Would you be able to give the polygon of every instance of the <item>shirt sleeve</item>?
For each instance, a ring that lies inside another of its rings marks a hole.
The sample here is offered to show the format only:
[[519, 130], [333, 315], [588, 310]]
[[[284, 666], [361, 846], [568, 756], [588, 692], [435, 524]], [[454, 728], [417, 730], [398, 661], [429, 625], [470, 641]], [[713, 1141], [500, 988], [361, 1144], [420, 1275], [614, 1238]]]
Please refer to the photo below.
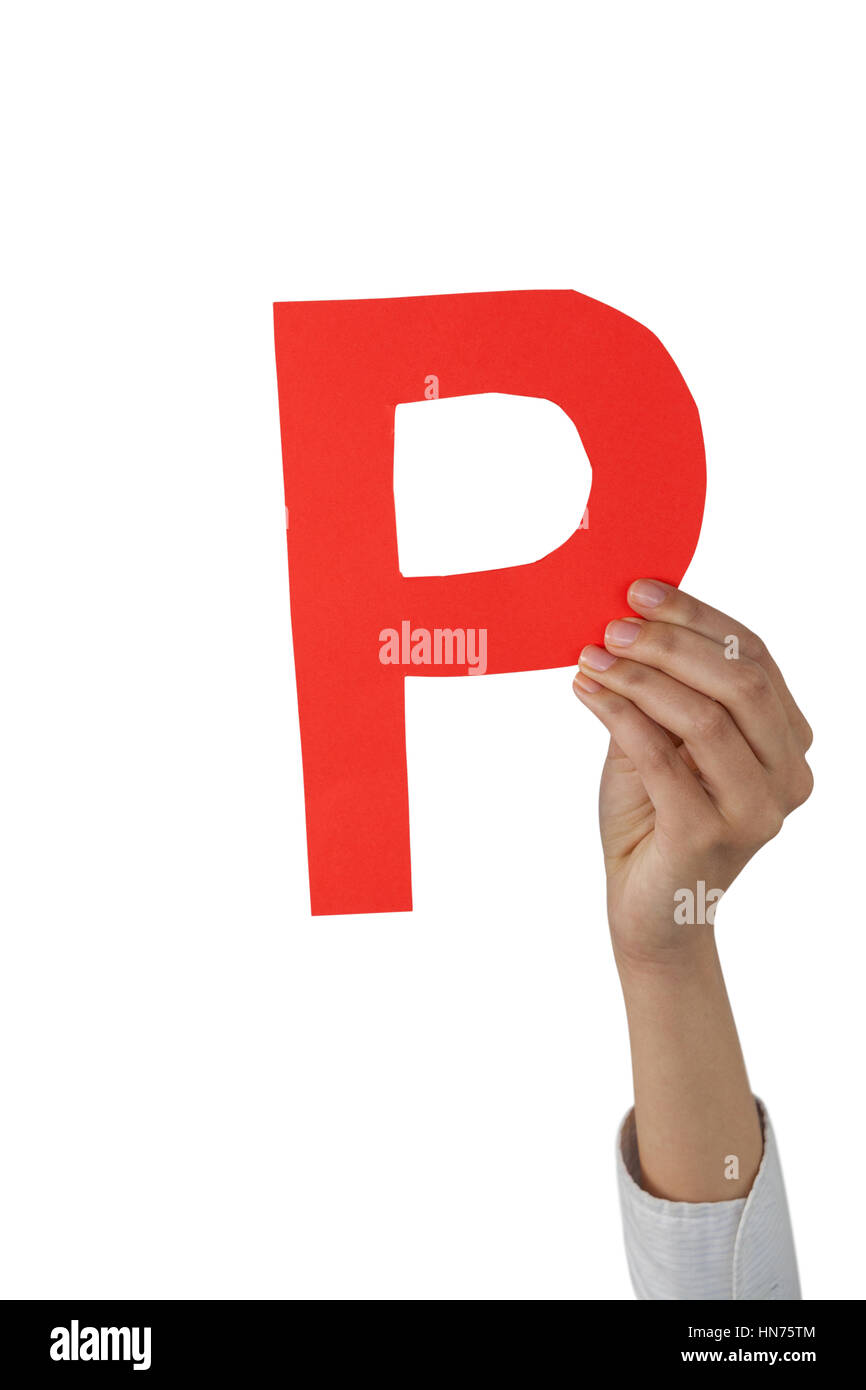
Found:
[[782, 1173], [773, 1131], [763, 1102], [757, 1100], [763, 1131], [764, 1148], [761, 1164], [748, 1196], [727, 1201], [698, 1203], [667, 1201], [642, 1190], [633, 1109], [626, 1115], [617, 1136], [617, 1173], [627, 1258], [632, 1283], [638, 1300], [801, 1300], [794, 1245]]

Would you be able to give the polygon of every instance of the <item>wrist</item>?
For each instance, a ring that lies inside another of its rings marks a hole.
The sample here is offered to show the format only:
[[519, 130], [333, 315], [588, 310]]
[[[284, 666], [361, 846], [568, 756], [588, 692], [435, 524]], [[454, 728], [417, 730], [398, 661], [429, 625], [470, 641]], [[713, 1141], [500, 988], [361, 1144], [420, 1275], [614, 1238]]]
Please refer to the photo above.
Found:
[[686, 982], [715, 981], [720, 977], [721, 971], [713, 927], [705, 927], [691, 930], [691, 934], [683, 940], [661, 942], [653, 941], [649, 935], [646, 941], [630, 939], [626, 942], [619, 941], [612, 926], [611, 931], [615, 961], [624, 993], [657, 985], [681, 985]]

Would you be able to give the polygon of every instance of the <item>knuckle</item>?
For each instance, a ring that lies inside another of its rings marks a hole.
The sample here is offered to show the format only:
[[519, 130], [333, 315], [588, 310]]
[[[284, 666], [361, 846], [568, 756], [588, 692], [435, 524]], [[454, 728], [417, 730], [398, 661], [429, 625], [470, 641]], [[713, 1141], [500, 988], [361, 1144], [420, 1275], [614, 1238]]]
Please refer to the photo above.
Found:
[[761, 638], [749, 630], [744, 630], [740, 639], [740, 653], [750, 661], [756, 663], [761, 663], [767, 659], [768, 655], [767, 649]]
[[638, 663], [626, 661], [621, 663], [617, 674], [622, 685], [631, 690], [644, 685], [649, 677], [647, 669]]
[[763, 668], [751, 659], [747, 658], [734, 673], [734, 679], [735, 687], [740, 697], [750, 701], [762, 698], [767, 694], [770, 688], [769, 677]]
[[605, 701], [607, 709], [607, 716], [612, 723], [621, 725], [628, 722], [628, 716], [633, 708], [627, 699], [613, 691], [605, 690]]
[[674, 770], [675, 762], [679, 756], [674, 746], [666, 739], [655, 739], [650, 742], [646, 749], [646, 761], [649, 770], [658, 773], [670, 772]]
[[810, 798], [814, 785], [814, 778], [811, 768], [804, 760], [798, 768], [792, 782], [790, 791], [791, 809], [795, 809], [804, 804]]
[[784, 814], [772, 799], [758, 801], [743, 811], [732, 830], [733, 844], [739, 853], [749, 854], [778, 835], [784, 822]]
[[647, 624], [642, 634], [643, 642], [648, 650], [660, 656], [670, 656], [676, 651], [680, 644], [680, 636], [676, 628], [669, 624]]
[[691, 627], [696, 625], [700, 622], [703, 612], [703, 604], [692, 596], [680, 594], [678, 598], [679, 611], [686, 626]]
[[727, 733], [730, 721], [727, 712], [722, 705], [715, 701], [707, 700], [698, 707], [692, 716], [691, 723], [693, 737], [699, 742], [712, 741], [718, 740]]
[[761, 812], [758, 822], [760, 829], [760, 840], [764, 843], [776, 837], [781, 831], [784, 821], [784, 813], [774, 804]]
[[774, 838], [780, 832], [785, 818], [784, 812], [772, 794], [768, 792], [757, 801], [749, 819], [753, 841], [762, 844]]

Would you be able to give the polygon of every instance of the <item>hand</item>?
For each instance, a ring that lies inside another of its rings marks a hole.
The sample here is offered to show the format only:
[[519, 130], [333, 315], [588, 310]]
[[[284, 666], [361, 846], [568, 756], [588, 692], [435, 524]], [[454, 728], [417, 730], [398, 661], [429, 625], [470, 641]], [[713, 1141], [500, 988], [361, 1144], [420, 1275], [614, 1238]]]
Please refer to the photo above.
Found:
[[[780, 831], [785, 816], [809, 797], [814, 781], [804, 756], [813, 734], [763, 643], [744, 626], [665, 583], [641, 578], [629, 589], [629, 604], [638, 616], [611, 622], [605, 633], [605, 648], [585, 647], [573, 691], [612, 734], [600, 787], [600, 822], [608, 885], [608, 916], [619, 967], [685, 960], [713, 949], [713, 893], [726, 889], [757, 850]], [[688, 892], [695, 896], [695, 925], [681, 922], [689, 910]], [[702, 885], [710, 900], [709, 912], [701, 915]]]

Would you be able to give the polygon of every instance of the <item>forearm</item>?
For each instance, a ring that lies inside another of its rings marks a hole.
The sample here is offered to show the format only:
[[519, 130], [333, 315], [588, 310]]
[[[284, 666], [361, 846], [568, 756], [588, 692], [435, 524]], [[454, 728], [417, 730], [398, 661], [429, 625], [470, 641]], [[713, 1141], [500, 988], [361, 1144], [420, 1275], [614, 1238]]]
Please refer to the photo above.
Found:
[[763, 1145], [760, 1121], [750, 1087], [712, 933], [708, 933], [683, 959], [661, 963], [617, 959], [628, 1019], [634, 1081], [636, 1130], [640, 1157], [641, 1185], [651, 1194], [674, 1201], [715, 1202], [747, 1195], [760, 1165]]

